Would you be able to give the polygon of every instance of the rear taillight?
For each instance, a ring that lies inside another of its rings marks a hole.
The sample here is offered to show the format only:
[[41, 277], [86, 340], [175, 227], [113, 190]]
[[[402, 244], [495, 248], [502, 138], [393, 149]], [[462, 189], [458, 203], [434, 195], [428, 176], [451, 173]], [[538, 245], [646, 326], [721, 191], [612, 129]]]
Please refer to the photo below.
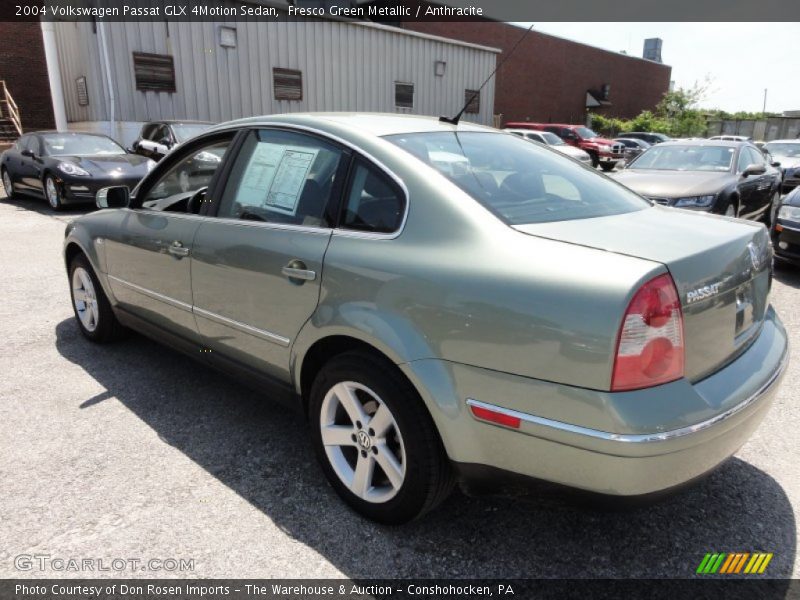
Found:
[[619, 334], [611, 385], [612, 391], [626, 391], [659, 385], [681, 378], [684, 372], [684, 353], [683, 320], [680, 302], [674, 282], [669, 274], [663, 274], [645, 283], [635, 294], [626, 311]]

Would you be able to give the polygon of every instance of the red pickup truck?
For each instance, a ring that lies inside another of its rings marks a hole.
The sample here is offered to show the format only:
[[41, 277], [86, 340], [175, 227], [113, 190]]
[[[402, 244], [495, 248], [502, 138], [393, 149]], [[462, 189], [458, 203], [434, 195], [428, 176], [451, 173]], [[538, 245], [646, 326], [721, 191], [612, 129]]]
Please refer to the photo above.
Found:
[[517, 122], [505, 124], [505, 128], [523, 128], [535, 130], [552, 132], [562, 138], [566, 143], [580, 148], [591, 155], [593, 167], [599, 166], [605, 171], [611, 171], [618, 164], [624, 161], [624, 145], [600, 136], [595, 132], [585, 126], [564, 124]]

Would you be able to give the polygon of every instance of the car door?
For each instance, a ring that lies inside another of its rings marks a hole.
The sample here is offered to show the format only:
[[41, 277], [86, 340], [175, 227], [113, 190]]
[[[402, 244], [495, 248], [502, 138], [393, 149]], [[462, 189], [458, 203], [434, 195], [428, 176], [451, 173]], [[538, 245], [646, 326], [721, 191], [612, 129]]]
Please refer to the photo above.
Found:
[[256, 129], [247, 133], [232, 165], [226, 185], [216, 201], [215, 214], [201, 225], [194, 240], [192, 264], [192, 287], [197, 325], [204, 344], [214, 353], [278, 379], [289, 381], [289, 352], [292, 341], [315, 310], [319, 299], [323, 260], [331, 236], [332, 206], [338, 198], [349, 155], [347, 150], [328, 140], [301, 132], [272, 129]]
[[759, 185], [759, 176], [744, 176], [744, 172], [751, 163], [751, 156], [747, 151], [747, 147], [743, 146], [739, 150], [736, 161], [736, 171], [738, 178], [737, 187], [739, 194], [739, 207], [738, 216], [744, 216], [749, 215], [755, 210], [759, 203], [757, 190]]
[[203, 198], [204, 192], [214, 181], [235, 133], [226, 133], [199, 140], [163, 164], [142, 184], [130, 208], [118, 210], [118, 223], [104, 240], [108, 276], [113, 293], [121, 308], [164, 330], [189, 340], [197, 340], [196, 327], [192, 309], [191, 274], [191, 256], [194, 237], [204, 218], [194, 209]]
[[19, 167], [17, 176], [20, 187], [29, 192], [42, 193], [41, 172], [41, 150], [39, 142], [35, 135], [30, 135], [23, 140], [22, 151], [19, 156]]
[[764, 167], [765, 172], [759, 176], [755, 176], [756, 182], [753, 198], [753, 212], [762, 212], [767, 209], [772, 199], [773, 191], [776, 187], [775, 171], [770, 166], [762, 152], [751, 146], [745, 148], [749, 155], [751, 164], [755, 164]]

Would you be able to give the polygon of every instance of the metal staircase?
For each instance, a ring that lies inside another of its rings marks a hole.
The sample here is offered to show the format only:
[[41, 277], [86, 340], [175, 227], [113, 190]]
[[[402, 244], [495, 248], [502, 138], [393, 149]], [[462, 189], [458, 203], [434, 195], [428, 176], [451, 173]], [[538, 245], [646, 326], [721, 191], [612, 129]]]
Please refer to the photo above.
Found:
[[8, 89], [4, 80], [0, 80], [0, 151], [10, 147], [14, 142], [22, 133], [22, 128], [19, 109]]

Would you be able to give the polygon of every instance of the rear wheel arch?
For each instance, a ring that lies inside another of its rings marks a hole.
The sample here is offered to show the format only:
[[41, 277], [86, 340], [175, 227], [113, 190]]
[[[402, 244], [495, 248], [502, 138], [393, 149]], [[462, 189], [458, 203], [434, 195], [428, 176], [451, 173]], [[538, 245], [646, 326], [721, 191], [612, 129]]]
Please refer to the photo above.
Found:
[[[308, 404], [311, 390], [316, 376], [325, 364], [337, 356], [350, 352], [360, 351], [373, 356], [392, 365], [396, 365], [392, 359], [374, 346], [360, 339], [345, 335], [331, 335], [315, 341], [304, 354], [301, 361], [298, 380], [300, 393], [303, 403], [304, 414], [308, 415]], [[401, 370], [397, 369], [398, 373], [407, 379]], [[414, 387], [412, 383], [408, 383]]]

